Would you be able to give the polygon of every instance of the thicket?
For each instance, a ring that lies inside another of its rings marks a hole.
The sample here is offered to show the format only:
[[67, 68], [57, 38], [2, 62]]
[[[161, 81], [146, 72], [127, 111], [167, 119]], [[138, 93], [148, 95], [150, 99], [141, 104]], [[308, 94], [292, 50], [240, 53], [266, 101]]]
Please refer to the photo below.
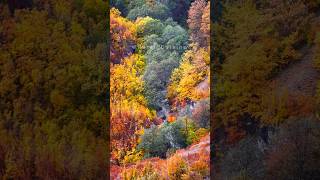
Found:
[[0, 129], [0, 177], [7, 179], [72, 179], [76, 178], [99, 179], [106, 177], [108, 156], [106, 134], [107, 124], [106, 119], [107, 113], [105, 108], [106, 96], [106, 78], [107, 58], [106, 45], [107, 35], [106, 31], [108, 3], [102, 0], [94, 1], [89, 0], [77, 1], [47, 1], [35, 0], [28, 6], [22, 6], [23, 2], [17, 2], [14, 6], [10, 6], [10, 13], [7, 3], [0, 3]]

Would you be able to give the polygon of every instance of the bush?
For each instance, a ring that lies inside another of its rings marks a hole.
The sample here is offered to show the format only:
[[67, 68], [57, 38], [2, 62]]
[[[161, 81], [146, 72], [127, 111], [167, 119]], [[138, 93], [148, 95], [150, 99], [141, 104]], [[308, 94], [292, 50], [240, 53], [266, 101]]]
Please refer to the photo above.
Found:
[[167, 167], [168, 175], [169, 179], [175, 180], [179, 180], [183, 178], [182, 177], [187, 175], [188, 171], [188, 169], [187, 164], [183, 158], [177, 155], [176, 155], [167, 160]]
[[157, 180], [161, 179], [160, 174], [153, 170], [155, 169], [150, 162], [146, 166], [141, 169], [140, 169], [135, 166], [131, 168], [125, 169], [122, 173], [121, 175], [122, 179], [127, 180], [136, 180], [134, 179], [143, 180]]
[[150, 128], [145, 130], [144, 134], [141, 137], [141, 141], [138, 146], [138, 150], [143, 150], [145, 155], [144, 156], [145, 158], [152, 157], [157, 157], [165, 158], [166, 154], [169, 149], [176, 149], [183, 148], [187, 146], [187, 138], [184, 132], [184, 127], [182, 121], [175, 121], [174, 123], [166, 124], [161, 125], [163, 126], [158, 127], [154, 126]]
[[211, 176], [210, 175], [210, 164], [209, 155], [201, 154], [198, 161], [197, 161], [190, 165], [190, 171], [195, 173], [199, 175], [203, 178]]
[[191, 145], [191, 144], [199, 142], [201, 138], [209, 132], [209, 130], [204, 128], [201, 128], [197, 129], [196, 124], [191, 120], [187, 118], [183, 118], [185, 119], [180, 119], [179, 118], [178, 123], [180, 123], [183, 128], [183, 133], [186, 137], [186, 141], [187, 145]]
[[137, 151], [135, 148], [130, 151], [126, 152], [126, 154], [123, 159], [121, 163], [123, 164], [132, 163], [136, 162], [142, 159], [143, 155], [143, 152], [141, 151]]
[[166, 139], [164, 134], [162, 132], [161, 134], [161, 129], [155, 126], [150, 127], [152, 128], [146, 129], [145, 129], [144, 133], [141, 137], [141, 141], [138, 145], [138, 150], [142, 150], [144, 153], [144, 157], [146, 158], [160, 156], [158, 157], [164, 158], [166, 157], [166, 153], [170, 146], [169, 142]]
[[201, 128], [195, 131], [195, 135], [193, 139], [192, 143], [196, 143], [200, 141], [200, 139], [209, 133], [209, 130], [204, 128]]

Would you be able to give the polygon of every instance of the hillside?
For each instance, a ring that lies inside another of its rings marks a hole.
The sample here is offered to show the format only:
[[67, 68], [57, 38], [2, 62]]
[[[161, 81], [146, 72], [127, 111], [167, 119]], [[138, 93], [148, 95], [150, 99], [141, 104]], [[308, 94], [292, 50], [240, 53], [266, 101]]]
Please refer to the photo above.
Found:
[[[124, 171], [128, 171], [131, 169], [135, 169], [139, 171], [141, 171], [146, 167], [151, 166], [157, 169], [155, 169], [158, 174], [163, 174], [161, 175], [169, 174], [168, 163], [170, 163], [170, 161], [174, 161], [173, 159], [178, 156], [183, 158], [183, 160], [187, 163], [189, 167], [193, 167], [200, 163], [203, 167], [200, 166], [199, 168], [204, 168], [202, 169], [207, 171], [209, 170], [205, 168], [208, 168], [210, 164], [210, 134], [209, 134], [202, 138], [201, 138], [200, 142], [192, 145], [187, 148], [183, 149], [181, 149], [177, 151], [167, 159], [153, 158], [149, 158], [134, 164], [130, 164], [125, 167], [115, 166], [111, 166], [111, 179], [118, 180], [122, 179], [121, 178], [121, 173]], [[207, 177], [203, 179], [210, 179], [207, 172]]]
[[317, 82], [319, 78], [319, 74], [318, 70], [314, 66], [314, 55], [316, 47], [312, 46], [313, 47], [304, 47], [301, 51], [302, 57], [296, 62], [291, 63], [291, 64], [280, 72], [279, 76], [275, 78], [277, 90], [280, 94], [285, 91], [292, 95], [296, 95], [315, 96], [316, 90]]
[[[165, 1], [151, 0], [138, 0], [128, 1], [116, 0], [111, 3], [110, 16], [111, 53], [110, 76], [110, 110], [111, 160], [113, 176], [119, 179], [180, 179], [184, 177], [193, 177], [199, 179], [209, 178], [209, 157], [210, 98], [209, 76], [210, 72], [210, 1], [206, 0]], [[208, 163], [200, 162], [194, 162], [193, 158], [200, 155]], [[199, 143], [200, 139], [205, 136], [209, 138]]]
[[285, 1], [281, 0], [265, 1], [246, 0], [244, 1], [225, 1], [217, 2], [216, 7], [219, 7], [222, 13], [217, 13], [213, 31], [215, 35], [214, 46], [215, 53], [219, 53], [215, 60], [213, 76], [217, 79], [213, 90], [215, 96], [214, 113], [212, 124], [212, 133], [215, 137], [213, 157], [214, 170], [212, 178], [217, 179], [320, 179], [318, 148], [320, 143], [319, 138], [320, 127], [319, 116], [319, 85], [320, 55], [319, 12], [320, 6], [319, 2], [301, 0]]

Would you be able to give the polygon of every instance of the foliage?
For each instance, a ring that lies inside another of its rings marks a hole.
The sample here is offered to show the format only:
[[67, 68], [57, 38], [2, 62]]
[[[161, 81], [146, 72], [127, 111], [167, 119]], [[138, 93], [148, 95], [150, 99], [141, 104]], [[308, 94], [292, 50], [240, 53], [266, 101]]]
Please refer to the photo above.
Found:
[[120, 10], [125, 16], [128, 12], [128, 8], [129, 8], [130, 1], [126, 0], [110, 0], [110, 6]]
[[160, 179], [160, 175], [155, 171], [154, 170], [155, 167], [152, 166], [152, 164], [148, 164], [144, 166], [142, 170], [135, 167], [126, 169], [121, 174], [123, 179], [126, 180], [136, 179], [141, 180], [146, 179], [151, 180], [155, 180]]
[[136, 28], [134, 24], [128, 20], [122, 17], [120, 11], [114, 8], [113, 7], [110, 11], [110, 27], [111, 43], [110, 50], [111, 62], [116, 63], [120, 63], [121, 59], [127, 56], [132, 53], [131, 45], [132, 46], [136, 40]]
[[188, 50], [184, 55], [179, 67], [174, 70], [172, 74], [168, 88], [168, 98], [171, 99], [176, 98], [181, 101], [188, 98], [194, 101], [198, 100], [206, 97], [201, 97], [201, 94], [198, 94], [196, 89], [197, 85], [204, 81], [208, 81], [207, 77], [208, 77], [210, 72], [209, 67], [210, 58], [209, 53], [206, 49], [202, 48], [198, 49], [195, 45], [192, 50]]
[[[197, 127], [208, 127], [209, 123], [205, 120], [207, 108], [200, 108], [195, 116], [199, 121], [199, 125], [195, 125], [191, 117], [182, 117], [170, 114], [170, 103], [167, 99], [168, 92], [168, 86], [174, 82], [170, 79], [177, 79], [174, 83], [178, 84], [170, 91], [174, 100], [179, 94], [179, 101], [183, 102], [189, 98], [196, 101], [209, 98], [210, 74], [209, 69], [210, 59], [209, 36], [210, 28], [209, 24], [210, 10], [209, 2], [205, 3], [204, 12], [199, 15], [201, 20], [199, 29], [202, 33], [201, 47], [194, 38], [190, 45], [187, 27], [187, 11], [192, 1], [178, 0], [166, 1], [150, 0], [143, 0], [121, 1], [112, 1], [112, 5], [121, 9], [122, 14], [128, 17], [121, 17], [120, 12], [115, 9], [111, 9], [113, 30], [116, 34], [112, 39], [115, 46], [111, 45], [111, 57], [112, 61], [110, 69], [111, 75], [110, 99], [111, 117], [111, 143], [113, 162], [123, 165], [130, 163], [129, 167], [123, 167], [121, 178], [126, 179], [166, 179], [201, 178], [208, 177], [208, 161], [202, 162], [203, 158], [193, 166], [191, 173], [187, 172], [189, 164], [183, 159], [171, 160], [178, 149], [199, 141], [202, 136], [207, 135], [208, 130]], [[154, 161], [158, 158], [152, 158], [139, 161], [142, 156], [146, 158], [153, 157], [168, 158], [169, 167], [163, 166]], [[184, 76], [172, 78], [173, 69]], [[177, 117], [177, 120], [169, 121], [164, 116]], [[188, 88], [192, 88], [192, 94], [188, 93]], [[186, 69], [183, 63], [190, 64]], [[168, 168], [170, 175], [166, 174]], [[208, 158], [208, 154], [202, 155]], [[146, 165], [150, 161], [152, 165]], [[160, 117], [155, 117], [156, 113]]]
[[[150, 106], [154, 108], [158, 109], [162, 106], [165, 99], [165, 90], [169, 81], [169, 78], [173, 69], [179, 66], [180, 58], [181, 55], [184, 51], [188, 41], [187, 32], [183, 28], [178, 25], [174, 25], [176, 26], [158, 24], [164, 26], [164, 28], [160, 34], [156, 34], [148, 35], [144, 38], [145, 44], [144, 43], [145, 52], [145, 56], [148, 64], [144, 75], [145, 87], [145, 94]], [[147, 28], [147, 26], [144, 27]]]
[[202, 152], [200, 152], [199, 157], [199, 159], [191, 164], [189, 168], [190, 173], [188, 174], [194, 173], [198, 174], [201, 178], [209, 177], [210, 175], [210, 160], [208, 156]]
[[[141, 141], [138, 146], [138, 149], [143, 151], [146, 158], [149, 157], [155, 156], [164, 157], [166, 152], [169, 148], [170, 146], [168, 141], [166, 141], [165, 135], [161, 133], [161, 130], [154, 126], [150, 127], [152, 128], [146, 129], [145, 129], [144, 133], [141, 137]], [[158, 148], [153, 148], [156, 147]]]
[[135, 54], [123, 59], [121, 64], [112, 64], [110, 72], [111, 77], [110, 82], [110, 92], [112, 95], [110, 99], [110, 104], [111, 114], [110, 118], [111, 128], [110, 126], [111, 134], [111, 152], [123, 150], [126, 151], [134, 148], [136, 143], [137, 143], [139, 134], [136, 133], [144, 127], [148, 126], [148, 120], [152, 119], [155, 113], [146, 107], [146, 101], [143, 95], [143, 82], [141, 77], [144, 67], [144, 59], [139, 55]]
[[165, 95], [163, 91], [167, 85], [170, 76], [173, 69], [179, 65], [178, 58], [179, 57], [176, 53], [172, 53], [170, 56], [158, 63], [155, 62], [148, 64], [147, 68], [144, 75], [145, 88], [145, 93], [147, 99], [148, 99], [150, 107], [158, 108], [163, 105], [163, 100], [165, 99]]
[[[179, 122], [178, 120], [174, 122], [169, 124], [164, 124], [160, 127], [158, 127], [154, 126], [148, 129], [145, 129], [144, 134], [141, 136], [141, 140], [138, 146], [138, 149], [141, 149], [144, 153], [146, 158], [147, 157], [156, 157], [156, 156], [164, 158], [165, 157], [168, 150], [173, 148], [174, 149], [182, 148], [186, 147], [187, 139], [186, 135], [184, 129], [185, 131], [184, 123], [180, 120]], [[156, 147], [158, 148], [153, 148]]]
[[1, 28], [0, 67], [0, 122], [1, 135], [0, 146], [0, 177], [7, 179], [58, 179], [77, 178], [98, 179], [106, 176], [107, 160], [108, 155], [105, 150], [106, 144], [105, 140], [107, 124], [105, 120], [107, 113], [105, 107], [106, 76], [105, 72], [106, 66], [106, 17], [104, 12], [107, 8], [107, 3], [99, 0], [93, 1], [84, 0], [82, 4], [73, 3], [64, 1], [33, 1], [32, 10], [23, 10], [15, 9], [14, 17], [9, 17], [6, 5], [0, 3], [0, 26], [9, 28]]
[[[284, 99], [278, 98], [278, 94], [274, 91], [273, 80], [282, 69], [286, 67], [290, 63], [300, 58], [297, 47], [306, 40], [306, 34], [309, 27], [310, 17], [307, 12], [304, 4], [300, 1], [284, 2], [286, 1], [272, 1], [260, 4], [251, 0], [245, 0], [239, 7], [239, 2], [226, 3], [222, 19], [218, 26], [222, 29], [217, 31], [220, 38], [217, 46], [221, 49], [222, 54], [217, 78], [217, 83], [215, 91], [218, 101], [215, 108], [217, 115], [215, 120], [217, 124], [221, 124], [229, 126], [237, 126], [239, 120], [248, 114], [256, 119], [266, 123], [275, 124], [287, 118], [287, 112], [285, 112], [288, 104]], [[289, 3], [291, 8], [287, 7]]]
[[107, 157], [105, 153], [106, 142], [101, 139], [97, 139], [93, 133], [82, 127], [80, 127], [78, 123], [72, 122], [65, 126], [61, 129], [55, 122], [46, 121], [39, 125], [25, 124], [21, 126], [18, 136], [8, 130], [5, 130], [4, 124], [1, 124], [1, 135], [0, 148], [3, 156], [0, 157], [0, 161], [4, 163], [0, 170], [1, 177], [9, 179], [21, 179], [35, 177], [42, 179], [50, 178], [51, 179], [56, 178], [63, 179], [69, 177], [96, 178], [102, 178], [106, 176], [107, 161]]
[[128, 19], [133, 20], [137, 19], [139, 17], [144, 17], [149, 16], [156, 19], [164, 20], [170, 17], [170, 12], [169, 8], [165, 5], [157, 1], [155, 1], [151, 3], [146, 3], [141, 6], [135, 7], [135, 8], [130, 10], [127, 17]]
[[134, 163], [142, 159], [143, 155], [144, 154], [140, 151], [135, 150], [137, 149], [132, 149], [131, 151], [127, 151], [125, 156], [124, 157], [122, 162], [120, 163], [125, 164]]
[[191, 32], [191, 39], [192, 41], [197, 43], [200, 47], [205, 47], [209, 46], [210, 32], [210, 1], [209, 3], [204, 0], [197, 0], [192, 3], [189, 11], [188, 12], [188, 20], [187, 20], [189, 28]]
[[165, 26], [160, 20], [154, 19], [148, 16], [146, 17], [140, 17], [136, 20], [137, 28], [137, 32], [138, 36], [142, 38], [146, 38], [146, 36], [149, 36], [154, 34], [157, 35], [161, 35], [163, 30]]
[[142, 17], [149, 16], [156, 19], [165, 20], [172, 17], [174, 21], [175, 21], [181, 24], [181, 25], [185, 25], [187, 16], [187, 14], [191, 1], [189, 0], [172, 0], [170, 1], [166, 0], [162, 1], [156, 0], [131, 0], [128, 6], [129, 13], [127, 17], [130, 19], [135, 19], [139, 17]]
[[182, 177], [186, 174], [187, 174], [188, 168], [187, 164], [183, 158], [178, 155], [174, 156], [169, 159], [168, 160], [167, 164], [168, 177], [173, 180], [177, 180], [182, 179]]

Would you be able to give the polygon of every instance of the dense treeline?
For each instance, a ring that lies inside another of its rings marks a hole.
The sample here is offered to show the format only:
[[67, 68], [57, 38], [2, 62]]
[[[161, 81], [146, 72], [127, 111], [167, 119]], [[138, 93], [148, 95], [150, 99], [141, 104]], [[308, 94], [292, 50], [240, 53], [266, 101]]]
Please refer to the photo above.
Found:
[[35, 0], [26, 5], [22, 1], [10, 1], [0, 4], [0, 138], [0, 177], [7, 179], [104, 179], [107, 174], [107, 164], [106, 115], [105, 103], [106, 91], [106, 63], [107, 58], [106, 45], [107, 35], [106, 31], [108, 3], [101, 0], [77, 0], [67, 1], [61, 0], [55, 1]]
[[[315, 99], [318, 95], [304, 89], [312, 89], [313, 81], [317, 81], [311, 62], [314, 56], [317, 42], [316, 33], [319, 29], [318, 18], [319, 3], [315, 1], [302, 1], [298, 0], [290, 1], [275, 0], [271, 1], [257, 0], [245, 0], [241, 1], [223, 1], [216, 9], [213, 33], [214, 68], [213, 75], [216, 81], [213, 88], [214, 100], [212, 127], [214, 134], [216, 151], [215, 152], [214, 171], [216, 178], [229, 179], [235, 178], [248, 179], [315, 179], [319, 178], [319, 171], [315, 168], [319, 165], [312, 160], [312, 158], [319, 160], [319, 151], [311, 146], [317, 146], [316, 134], [320, 132], [315, 103]], [[291, 75], [298, 74], [303, 77]], [[298, 71], [292, 73], [292, 69]], [[216, 11], [220, 9], [222, 13]]]
[[[210, 61], [210, 2], [205, 0], [187, 1], [176, 0], [172, 1], [144, 0], [135, 0], [131, 1], [118, 0], [110, 2], [113, 7], [110, 11], [111, 52], [111, 84], [110, 88], [111, 98], [111, 142], [112, 164], [121, 166], [141, 162], [142, 159], [157, 157], [170, 159], [178, 150], [199, 142], [202, 137], [208, 135], [210, 125], [209, 118], [209, 95], [210, 73], [209, 69]], [[182, 176], [200, 178], [209, 177], [208, 166], [209, 155], [203, 152], [203, 162], [193, 166], [185, 164], [185, 159], [178, 160], [187, 167], [181, 167], [176, 163], [167, 171], [174, 171], [170, 177], [179, 180]], [[127, 179], [134, 178], [168, 178], [160, 173], [160, 167], [154, 171], [148, 166], [141, 172], [137, 169], [133, 168], [123, 171], [122, 177]]]

